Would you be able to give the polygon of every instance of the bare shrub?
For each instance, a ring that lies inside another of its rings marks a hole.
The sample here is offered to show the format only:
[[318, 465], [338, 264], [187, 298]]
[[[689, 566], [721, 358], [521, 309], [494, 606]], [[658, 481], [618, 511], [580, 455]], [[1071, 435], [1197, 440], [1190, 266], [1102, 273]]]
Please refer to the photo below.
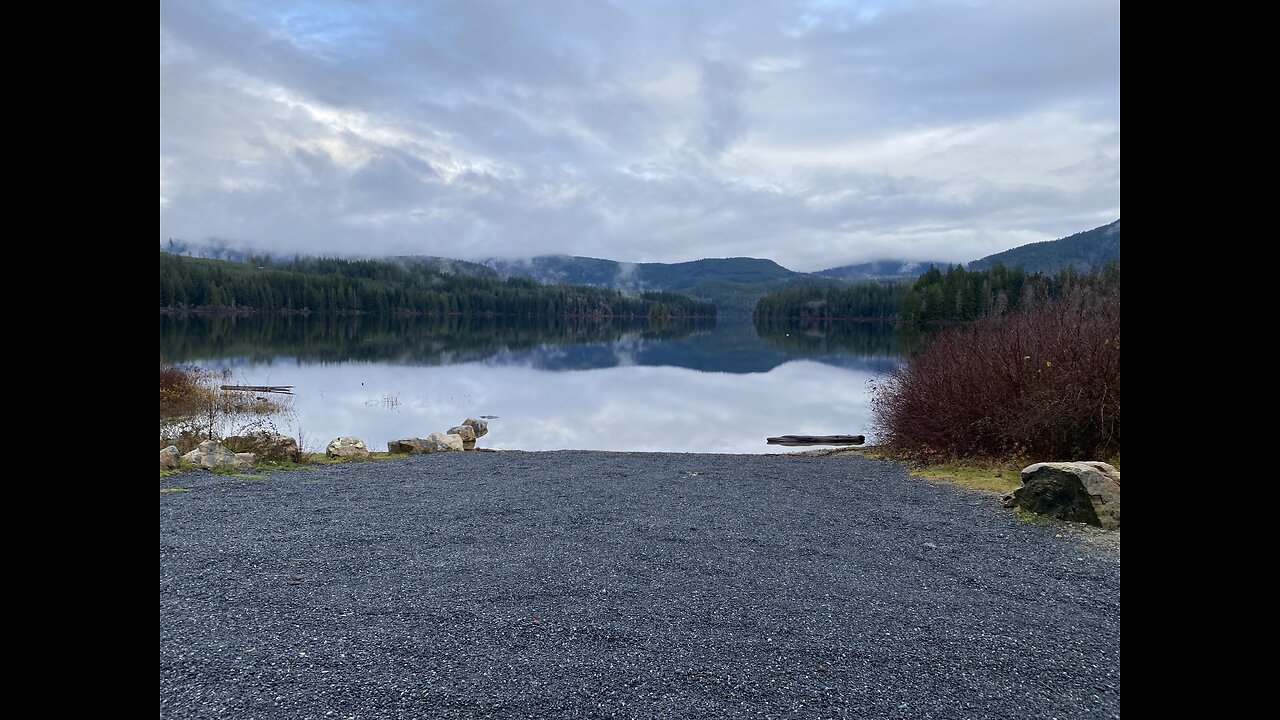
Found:
[[884, 443], [907, 452], [956, 457], [1032, 457], [1043, 460], [1111, 457], [1120, 452], [1120, 302], [1118, 293], [1101, 297], [1081, 291], [1047, 301], [1035, 308], [940, 332], [874, 387], [873, 404], [877, 431]]
[[213, 390], [210, 386], [209, 372], [193, 367], [168, 366], [161, 364], [160, 369], [160, 405], [159, 410], [161, 420], [186, 416], [198, 413], [212, 398]]
[[190, 366], [160, 365], [160, 446], [175, 445], [183, 452], [191, 450], [203, 440], [216, 439], [230, 435], [242, 435], [259, 431], [278, 432], [278, 422], [292, 418], [293, 410], [290, 397], [270, 397], [256, 393], [221, 389], [232, 377], [230, 369], [217, 372]]

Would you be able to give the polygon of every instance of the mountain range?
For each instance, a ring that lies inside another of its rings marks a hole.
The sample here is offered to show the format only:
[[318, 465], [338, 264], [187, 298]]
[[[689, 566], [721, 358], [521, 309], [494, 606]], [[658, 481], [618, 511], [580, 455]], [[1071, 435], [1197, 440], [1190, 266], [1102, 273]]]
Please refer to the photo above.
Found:
[[948, 263], [944, 261], [925, 261], [879, 260], [830, 268], [813, 273], [815, 276], [845, 280], [915, 278], [933, 266], [945, 267]]
[[[678, 292], [715, 301], [721, 313], [750, 313], [763, 295], [800, 283], [826, 282], [846, 282], [874, 279], [909, 279], [917, 277], [932, 265], [946, 268], [947, 262], [884, 260], [835, 267], [812, 273], [795, 272], [767, 259], [741, 257], [709, 259], [678, 263], [630, 263], [587, 257], [550, 255], [517, 260], [491, 258], [482, 263], [500, 274], [532, 278], [540, 281], [596, 285], [625, 290], [660, 290]], [[1029, 244], [968, 263], [968, 269], [986, 269], [1001, 261], [1009, 267], [1020, 265], [1030, 271], [1052, 272], [1069, 265], [1084, 269], [1101, 266], [1120, 257], [1120, 224], [1118, 220], [1111, 224], [1056, 240]]]
[[1008, 267], [1021, 266], [1029, 272], [1054, 272], [1066, 266], [1073, 266], [1081, 270], [1102, 266], [1114, 260], [1120, 260], [1120, 219], [1112, 223], [1056, 240], [1033, 243], [1021, 246], [974, 261], [966, 267], [970, 270], [987, 269], [1000, 262]]
[[[546, 282], [594, 285], [627, 291], [654, 290], [678, 292], [715, 301], [721, 314], [751, 313], [757, 300], [764, 295], [799, 283], [828, 282], [836, 283], [872, 279], [904, 279], [917, 277], [931, 265], [946, 267], [949, 263], [890, 259], [839, 266], [812, 273], [796, 272], [767, 259], [742, 257], [705, 259], [675, 263], [634, 263], [579, 256], [548, 255], [516, 260], [495, 258], [474, 262], [431, 256], [404, 256], [391, 259], [412, 264], [421, 264], [446, 272], [484, 276], [519, 276]], [[1069, 264], [1085, 270], [1120, 258], [1120, 220], [1113, 223], [1052, 241], [1033, 243], [975, 260], [967, 265], [968, 269], [986, 269], [1000, 261], [1009, 267], [1020, 265], [1029, 271], [1052, 272]], [[167, 251], [239, 260], [247, 254], [225, 242], [197, 245], [170, 240]]]

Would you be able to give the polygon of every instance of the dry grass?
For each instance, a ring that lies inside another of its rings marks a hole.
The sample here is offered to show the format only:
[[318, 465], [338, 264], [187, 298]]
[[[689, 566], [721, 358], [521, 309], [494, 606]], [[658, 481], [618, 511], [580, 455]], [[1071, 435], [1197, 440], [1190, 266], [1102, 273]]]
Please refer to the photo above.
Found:
[[292, 416], [292, 405], [289, 397], [270, 397], [254, 392], [222, 390], [221, 385], [231, 383], [231, 370], [216, 372], [204, 369], [160, 364], [160, 448], [173, 444], [183, 453], [193, 450], [201, 441], [236, 435], [244, 435], [257, 431], [277, 431], [277, 423]]

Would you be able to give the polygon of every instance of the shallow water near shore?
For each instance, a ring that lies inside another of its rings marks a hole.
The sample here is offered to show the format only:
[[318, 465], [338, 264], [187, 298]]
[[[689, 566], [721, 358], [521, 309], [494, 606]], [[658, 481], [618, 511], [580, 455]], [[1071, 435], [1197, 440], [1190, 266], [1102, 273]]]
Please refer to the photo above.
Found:
[[795, 448], [765, 445], [766, 436], [786, 434], [866, 434], [871, 442], [870, 383], [897, 363], [904, 343], [891, 325], [850, 323], [827, 327], [771, 326], [758, 329], [748, 320], [659, 325], [618, 321], [524, 321], [461, 318], [186, 317], [160, 316], [161, 360], [230, 371], [237, 385], [294, 385], [294, 417], [279, 429], [290, 435], [301, 433], [314, 451], [338, 435], [361, 436], [372, 450], [384, 450], [388, 440], [446, 430], [467, 417], [495, 416], [480, 447], [526, 450], [585, 449], [596, 450], [753, 453], [790, 452]]

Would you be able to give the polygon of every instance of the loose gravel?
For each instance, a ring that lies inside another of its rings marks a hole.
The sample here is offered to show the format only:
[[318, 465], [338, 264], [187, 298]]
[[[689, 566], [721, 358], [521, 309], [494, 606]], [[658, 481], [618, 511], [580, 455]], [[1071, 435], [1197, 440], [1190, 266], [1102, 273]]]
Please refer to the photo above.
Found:
[[830, 457], [558, 452], [442, 454], [278, 473], [256, 480], [197, 473], [161, 478], [161, 488], [191, 488], [160, 496], [160, 712], [162, 718], [1079, 718], [1120, 716], [1120, 569], [1118, 559], [1087, 552], [1054, 528], [1022, 524], [990, 496], [912, 478], [900, 466], [853, 455]]

